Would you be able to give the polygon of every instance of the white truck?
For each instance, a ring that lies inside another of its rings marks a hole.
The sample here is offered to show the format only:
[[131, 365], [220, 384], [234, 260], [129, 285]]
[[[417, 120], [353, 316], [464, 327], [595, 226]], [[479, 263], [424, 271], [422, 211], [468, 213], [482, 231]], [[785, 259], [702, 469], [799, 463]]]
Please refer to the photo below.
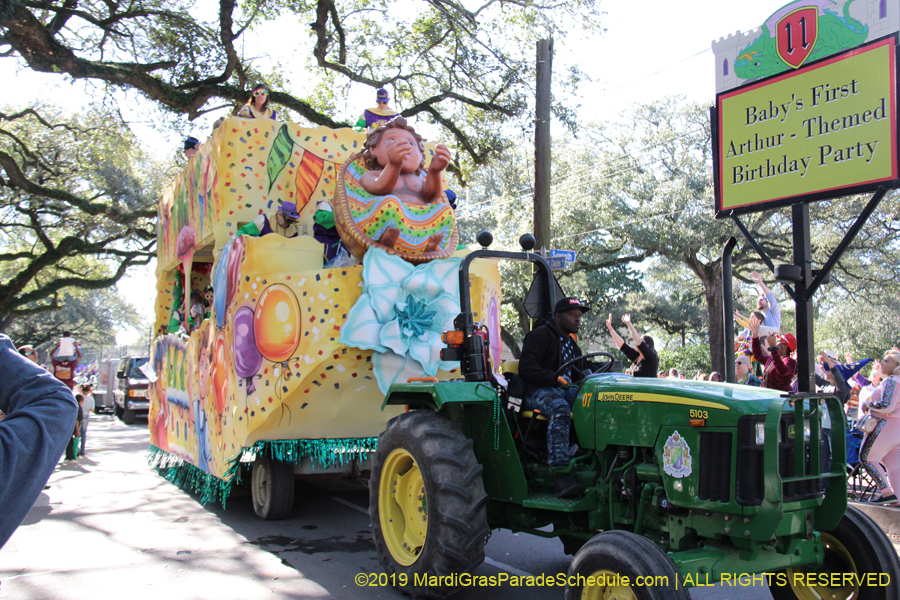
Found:
[[119, 360], [118, 358], [108, 358], [106, 359], [101, 359], [98, 364], [97, 385], [94, 392], [95, 404], [95, 413], [108, 412], [112, 413], [114, 410], [114, 395], [117, 381], [116, 376]]

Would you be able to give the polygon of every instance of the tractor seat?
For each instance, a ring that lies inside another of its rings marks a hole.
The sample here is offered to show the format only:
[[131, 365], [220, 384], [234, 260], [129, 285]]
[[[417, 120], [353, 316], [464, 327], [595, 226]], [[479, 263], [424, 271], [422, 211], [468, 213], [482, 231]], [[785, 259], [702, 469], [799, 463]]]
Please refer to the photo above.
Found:
[[503, 373], [513, 373], [518, 374], [519, 364], [519, 360], [511, 360], [503, 362], [500, 366], [500, 371]]
[[548, 419], [539, 412], [541, 411], [537, 411], [525, 410], [527, 411], [522, 411], [519, 415], [521, 418], [528, 419], [536, 418], [539, 421], [548, 421]]
[[[515, 398], [510, 396], [508, 399], [508, 408], [514, 411], [518, 417], [525, 419], [535, 419], [539, 421], [548, 421], [548, 418], [542, 415], [539, 411], [521, 410], [523, 399]], [[499, 370], [503, 373], [511, 373], [518, 374], [519, 360], [510, 360], [502, 363]]]

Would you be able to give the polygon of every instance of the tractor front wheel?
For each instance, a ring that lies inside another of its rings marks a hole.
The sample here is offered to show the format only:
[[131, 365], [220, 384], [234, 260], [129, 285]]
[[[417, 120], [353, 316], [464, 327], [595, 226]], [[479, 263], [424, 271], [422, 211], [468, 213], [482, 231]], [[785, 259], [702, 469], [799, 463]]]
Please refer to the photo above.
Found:
[[487, 498], [482, 481], [482, 467], [475, 459], [472, 441], [464, 436], [459, 424], [427, 409], [405, 413], [391, 420], [381, 435], [374, 458], [369, 487], [369, 510], [373, 526], [373, 535], [379, 560], [393, 585], [415, 598], [450, 598], [459, 588], [437, 585], [438, 577], [471, 572], [484, 561], [484, 542], [489, 532], [486, 511]]
[[605, 600], [611, 598], [618, 600], [690, 600], [690, 594], [678, 581], [678, 573], [673, 563], [662, 550], [644, 537], [626, 531], [608, 531], [595, 536], [576, 553], [568, 571], [568, 581], [577, 584], [567, 586], [565, 600]]
[[[820, 534], [825, 553], [823, 564], [788, 569], [771, 578], [770, 591], [775, 600], [816, 600], [824, 598], [839, 600], [886, 600], [900, 597], [900, 561], [895, 550], [883, 531], [871, 518], [854, 506], [848, 506], [846, 512], [835, 529]], [[839, 575], [836, 579], [830, 575]]]

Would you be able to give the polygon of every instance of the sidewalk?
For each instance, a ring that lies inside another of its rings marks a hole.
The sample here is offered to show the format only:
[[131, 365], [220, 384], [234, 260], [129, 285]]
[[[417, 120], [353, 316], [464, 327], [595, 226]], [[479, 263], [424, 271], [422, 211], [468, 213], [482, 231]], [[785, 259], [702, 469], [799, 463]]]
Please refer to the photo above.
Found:
[[149, 439], [145, 423], [128, 427], [110, 416], [94, 415], [88, 431], [87, 456], [76, 463], [60, 464], [22, 525], [0, 551], [0, 598], [7, 600], [100, 600], [124, 596], [132, 600], [235, 598], [307, 598], [328, 595], [327, 591], [283, 563], [274, 555], [251, 544], [194, 499], [157, 475], [146, 463], [145, 454]]

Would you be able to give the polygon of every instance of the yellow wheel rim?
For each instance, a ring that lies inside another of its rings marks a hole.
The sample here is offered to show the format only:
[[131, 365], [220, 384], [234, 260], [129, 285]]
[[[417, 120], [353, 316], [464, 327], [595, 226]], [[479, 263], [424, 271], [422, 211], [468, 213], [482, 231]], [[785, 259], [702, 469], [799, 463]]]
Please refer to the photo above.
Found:
[[380, 525], [388, 549], [395, 561], [403, 566], [410, 566], [418, 560], [424, 546], [427, 532], [427, 503], [424, 484], [418, 465], [410, 453], [403, 449], [399, 448], [392, 451], [385, 461], [379, 485], [379, 509]]
[[[820, 572], [802, 567], [787, 569], [787, 575], [789, 584], [799, 600], [848, 600], [859, 597], [859, 586], [853, 582], [843, 585], [834, 587], [826, 585], [802, 586], [793, 586], [794, 574], [801, 574], [806, 582], [806, 574], [810, 572], [835, 573], [841, 574], [850, 573], [860, 576], [853, 560], [848, 550], [835, 538], [828, 534], [823, 532], [820, 537], [824, 548], [824, 563]], [[840, 583], [844, 583], [843, 576]]]
[[[589, 587], [585, 585], [582, 589], [581, 600], [636, 600], [636, 596], [631, 586], [611, 585], [597, 585]], [[618, 574], [605, 570], [598, 570], [587, 577], [602, 583], [614, 583]]]

